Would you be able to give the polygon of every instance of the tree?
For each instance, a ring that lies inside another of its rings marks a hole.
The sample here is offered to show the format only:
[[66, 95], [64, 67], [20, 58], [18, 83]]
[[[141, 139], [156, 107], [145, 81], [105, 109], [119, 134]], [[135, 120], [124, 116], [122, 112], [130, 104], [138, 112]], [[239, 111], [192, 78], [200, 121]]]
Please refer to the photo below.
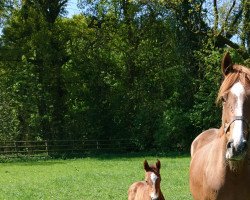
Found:
[[[13, 138], [22, 139], [40, 138], [45, 139], [76, 139], [80, 138], [97, 139], [131, 138], [143, 149], [148, 149], [153, 147], [169, 149], [183, 148], [188, 149], [193, 138], [206, 127], [217, 126], [220, 120], [214, 101], [220, 81], [219, 68], [220, 55], [230, 46], [234, 49], [229, 49], [237, 60], [247, 63], [249, 51], [249, 5], [246, 0], [238, 1], [233, 0], [229, 2], [221, 1], [194, 0], [144, 1], [112, 0], [108, 1], [96, 0], [92, 1], [86, 0], [79, 1], [79, 5], [82, 9], [83, 13], [72, 18], [65, 18], [67, 0], [23, 0], [19, 6], [13, 6], [10, 11], [3, 10], [9, 14], [5, 19], [1, 40], [0, 87], [6, 89], [0, 98], [13, 100], [6, 107], [3, 113], [11, 111], [13, 119], [10, 124], [5, 122], [10, 119], [3, 115], [2, 123], [6, 130], [13, 130]], [[2, 106], [6, 105], [4, 100]], [[12, 123], [14, 127], [10, 129]]]
[[[12, 69], [13, 65], [9, 65], [9, 69], [15, 73], [15, 81], [18, 76], [23, 79], [19, 85], [18, 94], [18, 104], [20, 105], [17, 111], [20, 124], [21, 135], [26, 135], [31, 124], [30, 120], [34, 120], [37, 124], [35, 125], [36, 131], [39, 130], [39, 135], [45, 139], [59, 138], [64, 137], [63, 128], [63, 120], [66, 108], [63, 101], [64, 95], [64, 86], [62, 72], [62, 68], [68, 59], [64, 44], [69, 40], [62, 30], [63, 26], [60, 20], [56, 21], [61, 11], [63, 11], [66, 1], [23, 1], [20, 9], [15, 12], [7, 23], [3, 31], [4, 33], [3, 37], [5, 48], [19, 48], [23, 54], [21, 63], [17, 63], [17, 68]], [[31, 103], [27, 105], [27, 100], [22, 97], [28, 97]], [[33, 99], [30, 99], [29, 92], [31, 92]], [[12, 87], [15, 90], [15, 82]], [[23, 76], [25, 71], [27, 77]], [[27, 84], [31, 86], [29, 88]]]

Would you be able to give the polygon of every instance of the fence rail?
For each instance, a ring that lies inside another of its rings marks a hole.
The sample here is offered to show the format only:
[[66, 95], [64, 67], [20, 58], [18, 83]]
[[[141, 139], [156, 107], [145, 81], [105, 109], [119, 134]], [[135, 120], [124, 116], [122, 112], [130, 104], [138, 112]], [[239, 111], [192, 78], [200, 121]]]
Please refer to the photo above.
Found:
[[45, 140], [41, 141], [4, 141], [0, 142], [0, 155], [17, 155], [21, 154], [28, 155], [44, 154], [59, 153], [82, 153], [90, 151], [125, 151], [136, 150], [137, 146], [133, 140], [119, 139], [117, 140], [55, 140], [49, 141]]

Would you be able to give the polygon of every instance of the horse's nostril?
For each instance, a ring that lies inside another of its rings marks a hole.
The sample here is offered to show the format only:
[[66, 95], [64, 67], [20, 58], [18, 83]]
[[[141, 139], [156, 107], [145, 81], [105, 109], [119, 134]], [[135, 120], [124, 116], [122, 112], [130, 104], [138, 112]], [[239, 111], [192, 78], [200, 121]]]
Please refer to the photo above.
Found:
[[244, 151], [248, 148], [247, 141], [243, 141], [241, 145], [241, 150]]
[[227, 144], [226, 148], [229, 149], [233, 152], [238, 152], [238, 153], [246, 151], [248, 147], [247, 141], [243, 141], [240, 143], [236, 145], [235, 145], [233, 140], [230, 140]]
[[233, 140], [232, 140], [228, 142], [227, 145], [227, 149], [232, 148], [233, 148]]

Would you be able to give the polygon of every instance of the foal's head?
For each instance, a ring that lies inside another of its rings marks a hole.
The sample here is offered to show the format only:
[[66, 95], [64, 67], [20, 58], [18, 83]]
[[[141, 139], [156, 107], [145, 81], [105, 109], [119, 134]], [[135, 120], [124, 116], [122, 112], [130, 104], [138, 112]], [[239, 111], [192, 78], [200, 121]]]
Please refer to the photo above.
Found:
[[145, 159], [144, 164], [144, 168], [146, 173], [145, 174], [145, 180], [149, 188], [149, 193], [151, 200], [158, 200], [160, 196], [160, 180], [161, 182], [160, 170], [161, 164], [159, 160], [158, 159], [155, 165], [150, 165], [150, 167], [148, 163]]
[[248, 148], [247, 141], [248, 143], [249, 132], [250, 110], [250, 70], [247, 68], [240, 65], [232, 64], [231, 58], [228, 52], [224, 57], [222, 61], [222, 71], [225, 78], [221, 86], [218, 97], [223, 103], [222, 123], [223, 129], [223, 134], [226, 139], [226, 154], [225, 156], [227, 160], [242, 160], [245, 156]]

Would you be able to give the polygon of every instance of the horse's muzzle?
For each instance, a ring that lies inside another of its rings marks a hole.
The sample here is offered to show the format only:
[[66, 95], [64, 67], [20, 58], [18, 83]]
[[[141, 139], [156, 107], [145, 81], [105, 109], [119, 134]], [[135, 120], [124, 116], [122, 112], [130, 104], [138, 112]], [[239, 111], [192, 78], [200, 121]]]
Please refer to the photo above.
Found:
[[245, 140], [236, 145], [235, 145], [233, 140], [230, 140], [227, 144], [226, 149], [227, 147], [226, 152], [226, 159], [231, 160], [241, 160], [245, 157], [247, 149], [248, 148], [247, 141]]

